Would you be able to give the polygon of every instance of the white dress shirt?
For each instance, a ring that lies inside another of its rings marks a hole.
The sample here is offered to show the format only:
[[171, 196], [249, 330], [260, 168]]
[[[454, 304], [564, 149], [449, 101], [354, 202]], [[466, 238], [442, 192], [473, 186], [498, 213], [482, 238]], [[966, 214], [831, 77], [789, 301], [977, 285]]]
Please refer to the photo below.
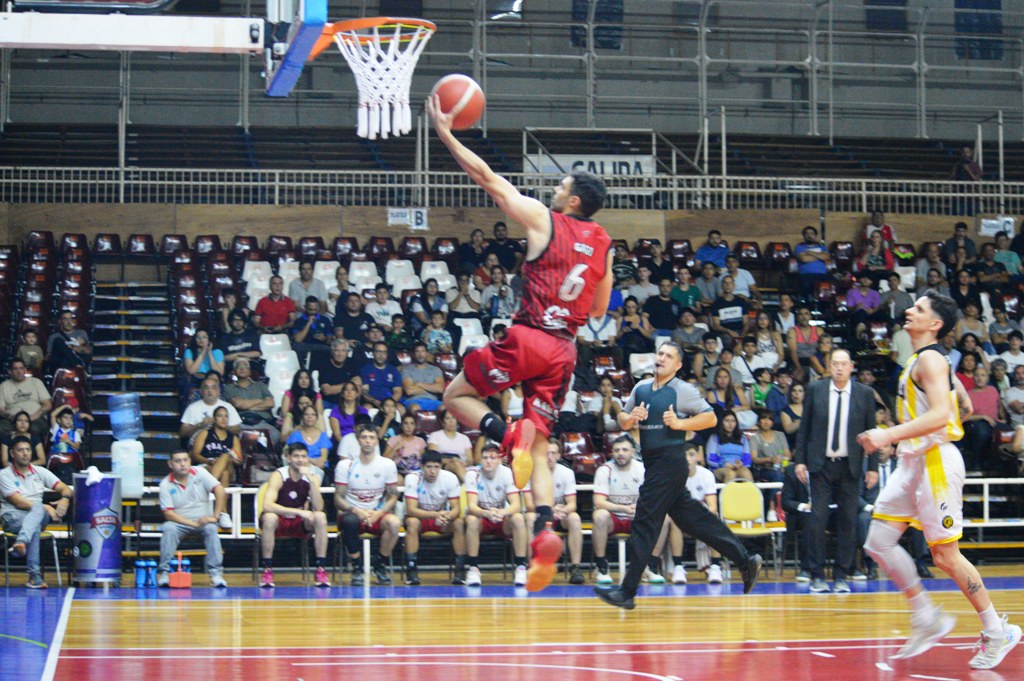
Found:
[[[841, 390], [830, 380], [829, 387], [829, 418], [826, 445], [826, 454], [828, 458], [847, 457], [849, 453], [847, 443], [850, 402], [852, 395], [852, 381], [848, 381], [845, 387]], [[839, 448], [833, 452], [831, 445], [833, 438], [836, 404], [840, 393], [842, 393], [842, 411], [840, 415], [839, 432]]]

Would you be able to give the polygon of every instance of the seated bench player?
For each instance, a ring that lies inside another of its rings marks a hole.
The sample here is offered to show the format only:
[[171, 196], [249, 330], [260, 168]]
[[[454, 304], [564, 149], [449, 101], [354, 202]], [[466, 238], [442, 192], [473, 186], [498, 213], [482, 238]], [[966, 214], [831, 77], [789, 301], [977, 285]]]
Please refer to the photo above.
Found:
[[330, 587], [330, 581], [326, 571], [326, 559], [328, 543], [326, 515], [324, 511], [319, 477], [312, 474], [307, 447], [304, 443], [293, 443], [287, 446], [285, 457], [288, 465], [278, 469], [270, 476], [264, 498], [262, 515], [260, 519], [262, 564], [264, 569], [260, 583], [260, 587], [271, 588], [275, 587], [272, 560], [276, 536], [300, 538], [304, 539], [309, 532], [313, 532], [316, 558], [315, 585], [319, 587]]
[[503, 457], [497, 444], [488, 441], [482, 449], [480, 468], [469, 469], [466, 474], [467, 510], [466, 523], [467, 565], [466, 586], [481, 586], [482, 580], [478, 563], [481, 537], [488, 535], [512, 539], [515, 564], [514, 585], [525, 586], [527, 577], [527, 559], [528, 535], [526, 522], [522, 513], [519, 491], [514, 482], [511, 469], [501, 464]]
[[615, 439], [612, 445], [612, 460], [605, 463], [594, 473], [593, 500], [594, 505], [592, 539], [597, 584], [612, 584], [606, 554], [608, 537], [613, 534], [630, 534], [639, 493], [644, 477], [644, 465], [635, 458], [635, 445], [630, 435], [622, 435]]
[[339, 512], [338, 520], [339, 534], [352, 564], [351, 586], [363, 586], [365, 582], [362, 566], [362, 544], [359, 534], [366, 532], [380, 536], [380, 547], [372, 562], [372, 572], [378, 585], [392, 584], [386, 568], [398, 539], [400, 520], [393, 512], [397, 503], [398, 472], [395, 462], [381, 455], [377, 432], [370, 424], [362, 423], [355, 428], [360, 450], [357, 458], [340, 460], [336, 467], [334, 482], [336, 506]]
[[[554, 490], [554, 503], [552, 507], [554, 523], [551, 529], [567, 534], [570, 559], [569, 578], [570, 584], [582, 584], [586, 581], [580, 565], [582, 556], [583, 540], [581, 517], [577, 511], [576, 499], [577, 495], [575, 475], [571, 469], [559, 463], [562, 453], [561, 445], [558, 437], [549, 437], [547, 451], [548, 468], [552, 471]], [[532, 527], [535, 520], [535, 506], [532, 493], [526, 493], [527, 517], [527, 526]]]
[[[174, 556], [182, 539], [194, 532], [203, 536], [206, 553], [206, 569], [212, 587], [228, 587], [223, 575], [223, 551], [218, 532], [218, 515], [213, 508], [226, 508], [227, 496], [221, 483], [203, 466], [192, 467], [190, 454], [183, 450], [172, 453], [169, 462], [170, 474], [161, 480], [159, 487], [159, 502], [165, 521], [161, 526], [160, 559], [157, 575], [157, 585], [161, 587], [169, 586], [170, 562]], [[231, 528], [229, 516], [222, 514], [227, 522], [227, 529]], [[211, 505], [209, 496], [212, 491], [216, 504]]]
[[436, 532], [452, 539], [456, 565], [455, 583], [464, 584], [465, 560], [465, 523], [461, 517], [460, 491], [461, 485], [454, 473], [442, 469], [442, 455], [434, 450], [423, 453], [420, 470], [409, 473], [405, 479], [405, 497], [406, 508], [405, 525], [406, 581], [407, 585], [420, 585], [417, 564], [420, 535], [427, 532]]

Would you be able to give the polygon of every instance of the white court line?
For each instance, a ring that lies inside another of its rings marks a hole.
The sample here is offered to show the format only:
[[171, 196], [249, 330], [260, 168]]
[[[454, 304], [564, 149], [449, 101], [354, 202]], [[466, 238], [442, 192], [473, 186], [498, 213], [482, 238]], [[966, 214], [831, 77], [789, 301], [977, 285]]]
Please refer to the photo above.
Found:
[[49, 648], [43, 673], [42, 672], [41, 681], [53, 681], [63, 640], [67, 627], [72, 603], [75, 591], [75, 587], [69, 587], [66, 593], [57, 625], [51, 642]]
[[[630, 670], [562, 665], [543, 665], [524, 663], [499, 663], [477, 662], [470, 660], [462, 660], [463, 665], [478, 667], [508, 667], [520, 669], [545, 669], [567, 671], [601, 672], [607, 674], [615, 674], [653, 679], [657, 681], [671, 681], [676, 677], [669, 677], [651, 673]], [[369, 661], [364, 663], [356, 662], [295, 663], [291, 666], [329, 667], [327, 666], [349, 665], [404, 666], [414, 664], [418, 666], [443, 666], [450, 667], [453, 663], [452, 661], [442, 662], [379, 662]]]
[[879, 670], [888, 672], [892, 672], [893, 668], [889, 664], [882, 662], [878, 662], [874, 664]]
[[[451, 652], [429, 653], [414, 652], [408, 653], [379, 652], [361, 654], [329, 653], [316, 654], [274, 653], [254, 654], [244, 650], [227, 649], [226, 654], [193, 654], [181, 655], [181, 659], [219, 659], [242, 656], [253, 659], [318, 659], [359, 660], [363, 659], [378, 660], [382, 657], [407, 658], [419, 660], [433, 658], [451, 659]], [[628, 655], [660, 655], [669, 654], [686, 655], [720, 653], [780, 653], [779, 648], [760, 648], [738, 649], [735, 644], [726, 644], [730, 647], [644, 650], [629, 650]], [[64, 658], [83, 659], [166, 659], [168, 655], [148, 654], [89, 654], [64, 653]], [[534, 657], [567, 655], [566, 651], [507, 650], [495, 652], [475, 652], [475, 657], [506, 657], [527, 654]], [[900, 647], [900, 643], [879, 643], [872, 645], [820, 646], [820, 651], [875, 650]], [[577, 654], [605, 654], [609, 651], [604, 644], [597, 644], [594, 650], [577, 651]], [[161, 649], [170, 652], [180, 653], [192, 649]], [[806, 648], [787, 648], [786, 652], [800, 652]], [[934, 648], [946, 647], [953, 648], [950, 644], [939, 643]], [[821, 657], [836, 657], [822, 652]], [[455, 646], [463, 650], [465, 645]]]
[[811, 654], [817, 656], [825, 658], [835, 658], [836, 656], [831, 654], [819, 651], [812, 651]]
[[934, 676], [930, 676], [917, 674], [913, 674], [909, 676], [912, 678], [921, 679], [929, 681], [961, 681], [961, 679], [957, 678], [940, 677]]

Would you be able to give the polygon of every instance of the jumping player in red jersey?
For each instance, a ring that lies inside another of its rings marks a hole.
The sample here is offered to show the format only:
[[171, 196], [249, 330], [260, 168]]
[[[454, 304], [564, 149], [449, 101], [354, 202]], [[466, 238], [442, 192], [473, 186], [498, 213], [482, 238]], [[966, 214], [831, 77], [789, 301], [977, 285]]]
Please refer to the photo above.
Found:
[[[494, 173], [486, 163], [453, 136], [450, 126], [462, 107], [443, 114], [436, 95], [426, 105], [440, 139], [471, 178], [488, 193], [503, 212], [526, 229], [527, 251], [522, 270], [524, 286], [521, 305], [505, 338], [465, 355], [462, 371], [443, 393], [445, 406], [464, 426], [479, 429], [513, 455], [512, 468], [516, 484], [521, 490], [530, 481], [537, 511], [527, 589], [537, 592], [551, 583], [561, 552], [561, 539], [549, 531], [554, 497], [553, 478], [546, 461], [547, 438], [569, 384], [576, 362], [575, 336], [578, 327], [590, 318], [605, 315], [613, 283], [611, 239], [603, 228], [589, 218], [602, 207], [607, 192], [602, 180], [594, 174], [576, 170], [555, 187], [550, 210], [538, 201], [521, 194], [508, 180]], [[524, 393], [524, 418], [507, 428], [503, 419], [490, 411], [483, 399], [521, 382]]]

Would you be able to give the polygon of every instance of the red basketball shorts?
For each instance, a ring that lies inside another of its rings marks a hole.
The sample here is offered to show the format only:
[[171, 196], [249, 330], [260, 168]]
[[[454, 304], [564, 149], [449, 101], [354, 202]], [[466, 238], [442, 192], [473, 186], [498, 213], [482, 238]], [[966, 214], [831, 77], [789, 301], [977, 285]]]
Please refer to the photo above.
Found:
[[543, 331], [514, 323], [508, 330], [505, 338], [499, 342], [492, 342], [467, 354], [463, 362], [463, 370], [468, 381], [482, 397], [487, 397], [521, 383], [524, 397], [524, 417], [532, 420], [544, 438], [548, 436], [565, 396], [577, 357], [575, 342], [571, 340], [558, 338]]
[[632, 526], [632, 519], [626, 518], [622, 518], [613, 514], [612, 517], [613, 522], [612, 527], [611, 534], [631, 534]]
[[297, 517], [279, 517], [277, 530], [274, 536], [289, 538], [303, 538], [309, 533], [304, 524], [304, 519]]
[[481, 521], [481, 527], [480, 536], [486, 536], [488, 535], [500, 537], [505, 537], [506, 535], [504, 528], [505, 526], [505, 521], [497, 522], [484, 518]]
[[422, 534], [432, 532], [444, 534], [451, 531], [452, 526], [451, 522], [444, 526], [440, 525], [437, 518], [420, 519], [420, 533]]

